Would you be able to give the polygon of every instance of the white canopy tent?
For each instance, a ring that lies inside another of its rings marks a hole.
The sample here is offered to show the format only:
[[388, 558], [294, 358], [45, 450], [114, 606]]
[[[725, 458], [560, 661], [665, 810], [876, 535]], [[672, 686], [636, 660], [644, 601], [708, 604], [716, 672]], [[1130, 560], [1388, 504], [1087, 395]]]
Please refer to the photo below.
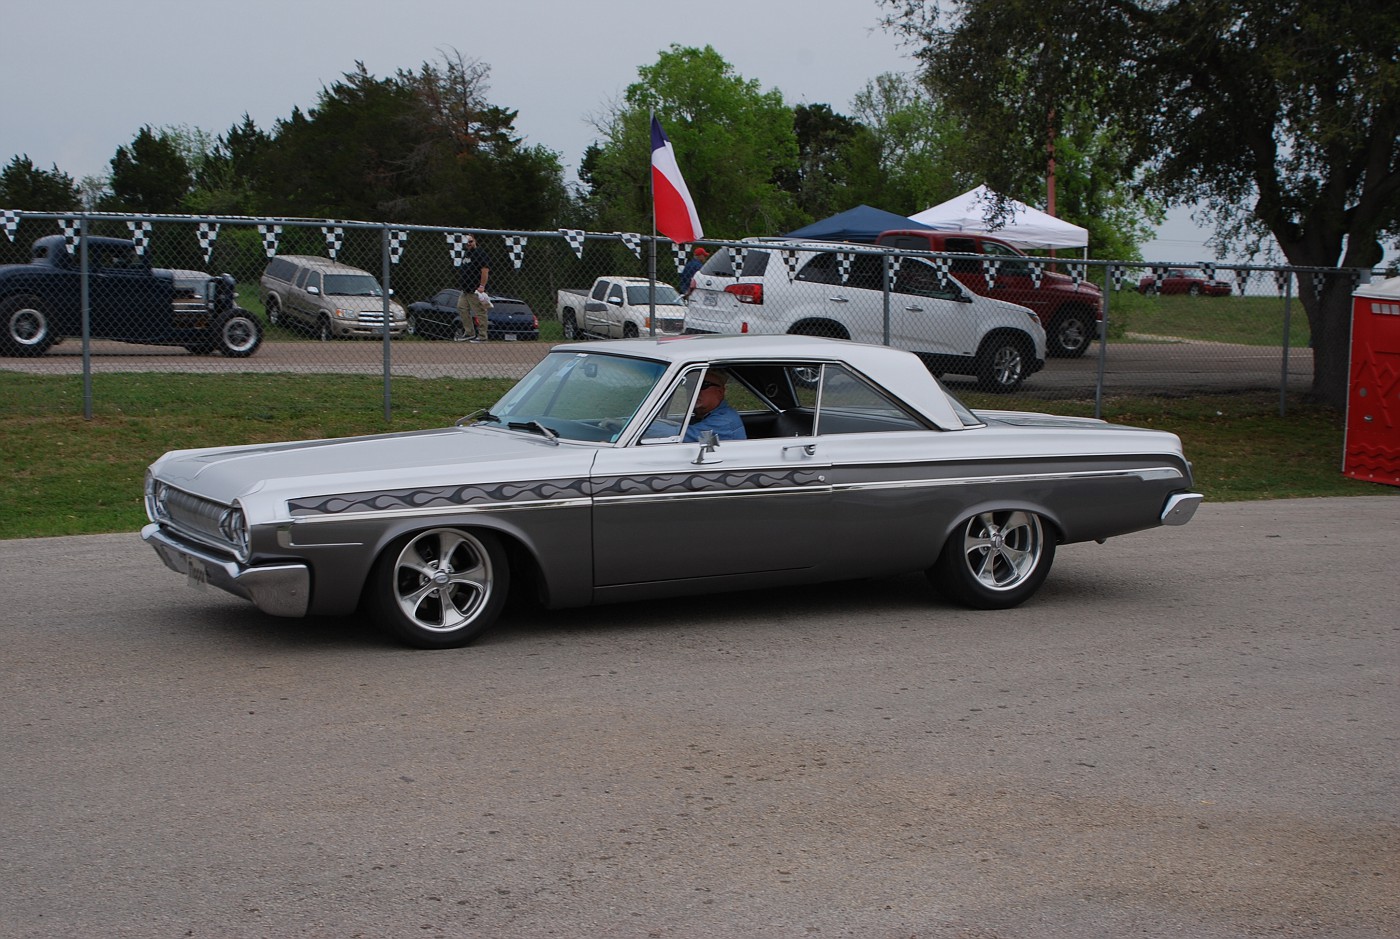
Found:
[[964, 194], [911, 216], [914, 221], [942, 231], [964, 231], [992, 235], [1023, 249], [1043, 249], [1087, 247], [1089, 234], [1086, 229], [1063, 221], [1015, 200], [1006, 200], [1013, 212], [1003, 225], [994, 229], [988, 226], [987, 217], [998, 196], [984, 185]]

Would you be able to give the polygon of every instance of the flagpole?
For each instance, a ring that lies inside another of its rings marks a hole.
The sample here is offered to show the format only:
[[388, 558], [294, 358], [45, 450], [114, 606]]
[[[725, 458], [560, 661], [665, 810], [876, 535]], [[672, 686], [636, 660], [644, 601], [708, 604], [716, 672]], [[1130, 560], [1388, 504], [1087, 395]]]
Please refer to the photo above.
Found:
[[654, 337], [656, 320], [655, 305], [656, 283], [656, 247], [657, 239], [655, 185], [650, 146], [651, 123], [654, 119], [654, 112], [649, 112], [648, 131], [648, 162], [647, 175], [649, 186], [652, 226], [648, 272], [649, 282], [649, 314], [648, 318], [649, 334]]

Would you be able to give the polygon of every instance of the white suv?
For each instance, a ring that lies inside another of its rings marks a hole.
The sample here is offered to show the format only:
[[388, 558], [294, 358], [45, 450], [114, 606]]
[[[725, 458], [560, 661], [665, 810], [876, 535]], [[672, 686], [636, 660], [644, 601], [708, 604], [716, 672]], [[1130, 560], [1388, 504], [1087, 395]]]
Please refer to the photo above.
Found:
[[928, 259], [905, 257], [846, 244], [753, 242], [716, 250], [694, 278], [687, 303], [686, 328], [687, 333], [745, 333], [817, 335], [893, 346], [916, 353], [936, 376], [946, 373], [974, 376], [984, 391], [1014, 392], [1028, 376], [1044, 367], [1047, 337], [1038, 316], [1026, 307], [974, 294]]

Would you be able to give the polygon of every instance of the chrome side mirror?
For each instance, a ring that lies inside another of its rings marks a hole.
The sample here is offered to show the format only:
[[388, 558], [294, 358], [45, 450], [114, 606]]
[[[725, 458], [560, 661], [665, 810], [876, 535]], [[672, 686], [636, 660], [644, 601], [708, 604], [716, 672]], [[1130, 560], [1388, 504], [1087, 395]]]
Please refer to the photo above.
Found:
[[692, 462], [697, 465], [718, 462], [718, 460], [707, 460], [706, 456], [719, 449], [719, 438], [714, 430], [701, 431], [699, 439], [700, 448], [696, 457]]

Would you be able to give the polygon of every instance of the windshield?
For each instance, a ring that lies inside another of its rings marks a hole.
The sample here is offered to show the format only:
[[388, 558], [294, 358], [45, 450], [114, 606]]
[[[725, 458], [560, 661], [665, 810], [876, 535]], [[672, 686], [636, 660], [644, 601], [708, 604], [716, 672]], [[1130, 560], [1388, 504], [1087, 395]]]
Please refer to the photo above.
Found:
[[489, 420], [502, 426], [538, 434], [537, 424], [564, 440], [612, 442], [637, 411], [666, 371], [665, 363], [605, 354], [570, 352], [553, 352], [548, 355], [490, 409]]
[[[656, 283], [655, 288], [655, 304], [660, 305], [677, 305], [681, 303], [679, 295], [671, 285]], [[650, 302], [649, 296], [651, 288], [647, 285], [627, 286], [627, 301], [630, 306], [647, 306]]]
[[366, 296], [373, 297], [382, 296], [382, 290], [377, 280], [368, 274], [326, 274], [324, 278], [324, 292], [329, 295], [348, 296]]

